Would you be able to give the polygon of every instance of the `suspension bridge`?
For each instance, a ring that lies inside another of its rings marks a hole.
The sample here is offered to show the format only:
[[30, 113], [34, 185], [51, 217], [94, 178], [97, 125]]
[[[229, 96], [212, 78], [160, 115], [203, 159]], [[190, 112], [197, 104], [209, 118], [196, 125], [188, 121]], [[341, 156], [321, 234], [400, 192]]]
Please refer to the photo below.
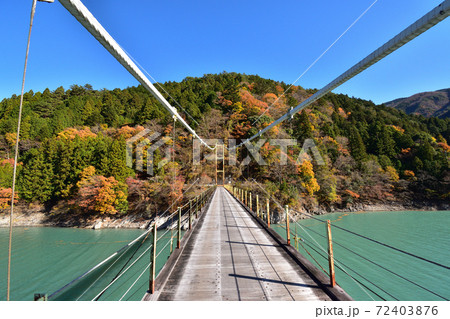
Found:
[[[361, 289], [383, 300], [399, 300], [396, 296], [333, 256], [333, 244], [338, 245], [354, 254], [355, 258], [360, 258], [442, 301], [450, 298], [418, 283], [414, 279], [392, 271], [353, 250], [351, 246], [332, 241], [331, 229], [339, 227], [310, 215], [306, 216], [324, 223], [324, 232], [317, 235], [327, 238], [327, 248], [293, 231], [291, 225], [296, 224], [308, 233], [293, 217], [288, 207], [283, 207], [267, 194], [253, 193], [236, 185], [223, 185], [224, 178], [219, 182], [217, 173], [225, 174], [224, 149], [221, 169], [216, 169], [216, 186], [211, 187], [176, 209], [170, 208], [151, 222], [146, 232], [106, 259], [50, 295], [37, 295], [35, 300], [126, 300], [131, 294], [142, 293], [142, 300], [353, 300], [338, 284], [339, 280], [335, 275], [335, 267], [351, 278]], [[446, 0], [306, 100], [254, 135], [235, 147], [239, 147], [255, 139], [366, 69], [449, 16], [450, 12], [450, 0]], [[153, 85], [129, 56], [117, 43], [79, 0], [58, 0], [62, 5], [178, 120], [189, 132], [210, 150], [216, 149], [216, 166], [217, 162], [217, 149], [207, 144]], [[450, 267], [443, 264], [373, 239], [351, 230], [339, 228], [344, 231], [385, 248], [449, 271]], [[325, 259], [328, 265], [327, 270], [316, 260], [311, 251]], [[125, 279], [124, 273], [134, 272], [133, 280]], [[36, 0], [33, 3], [31, 26], [36, 4]], [[275, 213], [279, 218], [283, 223], [275, 223]], [[142, 292], [142, 281], [148, 284]], [[19, 121], [17, 139], [20, 132]]]

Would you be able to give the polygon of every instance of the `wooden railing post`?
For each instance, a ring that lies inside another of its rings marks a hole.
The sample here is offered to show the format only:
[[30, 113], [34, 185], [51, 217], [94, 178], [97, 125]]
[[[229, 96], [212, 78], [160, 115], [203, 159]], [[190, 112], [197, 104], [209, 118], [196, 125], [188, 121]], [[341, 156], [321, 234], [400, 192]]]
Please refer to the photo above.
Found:
[[252, 194], [250, 191], [249, 196], [249, 207], [252, 212]]
[[177, 249], [179, 249], [181, 245], [181, 220], [182, 214], [181, 207], [178, 207], [178, 225], [177, 242]]
[[204, 195], [205, 194], [201, 193], [200, 198], [200, 209], [204, 208], [203, 207], [203, 199]]
[[192, 228], [192, 200], [189, 200], [189, 230], [193, 229]]
[[199, 198], [197, 195], [196, 197], [195, 201], [196, 199], [195, 212], [195, 218], [198, 219], [198, 212]]
[[336, 284], [335, 278], [334, 261], [333, 252], [332, 241], [331, 228], [330, 224], [330, 220], [327, 220], [327, 225], [328, 245], [329, 265], [330, 283], [331, 287], [334, 287]]
[[256, 198], [256, 212], [258, 219], [259, 217], [259, 197], [257, 193]]
[[267, 224], [270, 229], [270, 210], [269, 199], [266, 200], [267, 212]]
[[156, 256], [157, 236], [157, 224], [155, 221], [153, 229], [153, 244], [151, 258], [150, 276], [149, 287], [149, 291], [152, 295], [155, 291], [155, 287], [156, 269]]
[[205, 207], [207, 199], [207, 195], [205, 194], [204, 193], [203, 200], [202, 207]]
[[202, 192], [201, 205], [202, 210], [205, 204], [205, 194], [203, 193]]
[[290, 233], [289, 216], [289, 209], [288, 205], [285, 205], [286, 219], [286, 225], [287, 241], [287, 245], [290, 245]]

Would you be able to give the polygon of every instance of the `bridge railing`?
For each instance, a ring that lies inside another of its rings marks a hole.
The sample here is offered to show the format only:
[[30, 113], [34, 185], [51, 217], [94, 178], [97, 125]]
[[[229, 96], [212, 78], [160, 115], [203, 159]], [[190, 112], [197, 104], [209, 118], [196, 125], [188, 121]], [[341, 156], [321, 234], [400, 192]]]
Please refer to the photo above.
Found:
[[107, 300], [111, 301], [124, 300], [140, 300], [146, 291], [154, 292], [156, 279], [168, 260], [183, 244], [183, 239], [193, 228], [203, 212], [216, 187], [212, 186], [183, 205], [172, 210], [168, 210], [153, 221], [145, 232], [135, 239], [98, 264], [63, 287], [48, 296], [48, 300], [65, 300], [70, 301], [83, 300], [88, 301]]
[[[282, 206], [276, 199], [263, 190], [257, 191], [231, 185], [227, 188], [233, 196], [241, 202], [244, 206], [255, 214], [256, 218], [274, 230], [286, 240], [286, 245], [290, 245], [313, 261], [323, 273], [330, 277], [330, 286], [336, 285], [335, 268], [339, 271], [339, 275], [348, 277], [350, 282], [354, 284], [352, 290], [362, 289], [370, 299], [391, 300], [402, 300], [397, 291], [393, 292], [381, 286], [377, 280], [371, 279], [366, 274], [355, 268], [352, 262], [356, 260], [360, 264], [364, 263], [372, 268], [376, 268], [415, 289], [420, 290], [426, 294], [428, 298], [432, 297], [437, 300], [449, 300], [450, 298], [438, 290], [428, 288], [413, 277], [396, 272], [383, 262], [375, 261], [370, 257], [364, 255], [368, 248], [360, 249], [354, 245], [349, 245], [332, 239], [331, 229], [345, 233], [375, 245], [377, 250], [384, 248], [390, 251], [385, 254], [395, 257], [394, 253], [408, 256], [429, 264], [436, 270], [439, 268], [449, 272], [450, 266], [422, 257], [348, 229], [335, 225], [332, 221], [320, 218], [315, 215], [295, 210], [286, 205]], [[336, 259], [333, 248], [333, 244], [341, 252], [345, 252], [349, 259], [343, 262], [341, 257]], [[314, 225], [307, 226], [302, 220], [314, 221]], [[322, 232], [319, 227], [321, 223], [324, 227]]]

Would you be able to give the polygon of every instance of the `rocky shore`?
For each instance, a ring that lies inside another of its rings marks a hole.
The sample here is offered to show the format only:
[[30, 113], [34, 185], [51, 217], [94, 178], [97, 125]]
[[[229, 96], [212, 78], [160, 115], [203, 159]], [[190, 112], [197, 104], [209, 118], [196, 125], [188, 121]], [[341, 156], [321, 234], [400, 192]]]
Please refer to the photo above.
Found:
[[[145, 229], [149, 224], [149, 220], [145, 219], [140, 216], [136, 216], [128, 215], [120, 218], [100, 217], [94, 219], [90, 218], [89, 219], [78, 216], [63, 217], [61, 216], [56, 217], [44, 212], [25, 213], [22, 211], [16, 211], [13, 216], [13, 225], [19, 227], [36, 227], [40, 226], [45, 227], [67, 227], [92, 229], [113, 228]], [[9, 227], [9, 214], [0, 214], [0, 227]]]

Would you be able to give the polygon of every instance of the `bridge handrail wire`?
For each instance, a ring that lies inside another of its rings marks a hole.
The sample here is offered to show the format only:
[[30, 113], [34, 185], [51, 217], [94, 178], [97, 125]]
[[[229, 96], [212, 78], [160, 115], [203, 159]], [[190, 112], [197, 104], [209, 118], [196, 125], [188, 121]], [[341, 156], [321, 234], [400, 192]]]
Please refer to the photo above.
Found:
[[[386, 300], [380, 296], [371, 289], [369, 288], [351, 275], [345, 270], [343, 266], [349, 268], [349, 267], [338, 260], [337, 258], [330, 256], [330, 252], [325, 250], [305, 229], [302, 225], [298, 224], [309, 237], [315, 242], [315, 246], [319, 248], [318, 249], [323, 251], [326, 255], [327, 256], [322, 256], [318, 251], [314, 249], [319, 255], [323, 257], [330, 262], [330, 259], [336, 267], [342, 271], [356, 283], [361, 289], [365, 293], [373, 300], [374, 300], [372, 296], [363, 288], [365, 288], [374, 293], [383, 300]], [[363, 278], [367, 281], [369, 282], [371, 281], [361, 275], [359, 276]], [[307, 243], [304, 239], [303, 237], [303, 242]], [[310, 244], [309, 247], [311, 247], [312, 248]], [[384, 291], [383, 289], [380, 290]]]
[[143, 256], [152, 248], [153, 248], [153, 245], [150, 245], [145, 251], [132, 262], [127, 268], [119, 273], [101, 292], [94, 297], [91, 301], [97, 301], [106, 290], [110, 287], [125, 273]]
[[[93, 282], [89, 286], [77, 299], [78, 300], [82, 298], [102, 277], [120, 260], [131, 247], [131, 244], [121, 255], [121, 256], [116, 259], [97, 279]], [[110, 283], [114, 280], [132, 259], [137, 252], [142, 246], [147, 239], [150, 233], [151, 232], [145, 232], [146, 235], [139, 245], [137, 246], [135, 250], [131, 256], [125, 263], [114, 278], [110, 281]]]
[[[347, 265], [346, 265], [337, 259], [335, 257], [335, 260], [339, 262], [342, 265], [346, 266], [346, 268], [353, 272], [362, 278], [376, 287], [390, 296], [394, 299], [398, 301], [400, 299], [398, 299], [365, 277]], [[386, 299], [384, 298], [372, 289], [362, 282], [356, 278], [349, 274], [344, 271], [340, 265], [336, 264], [336, 267], [343, 271], [346, 275], [350, 277], [361, 285], [368, 290], [384, 301], [386, 301]], [[303, 239], [303, 242], [310, 247], [310, 249], [314, 250], [317, 254], [326, 260], [328, 260], [328, 257], [324, 255], [315, 248], [313, 246], [314, 244]], [[307, 251], [306, 247], [305, 247], [301, 244], [303, 248]]]
[[[177, 208], [170, 216], [174, 216], [179, 213], [179, 210], [181, 210], [181, 216], [184, 217], [180, 221], [180, 223], [184, 223], [187, 219], [191, 217], [192, 213], [190, 203], [188, 202], [182, 206]], [[172, 247], [173, 243], [172, 238], [178, 235], [178, 229], [176, 229], [175, 233], [171, 234], [172, 239], [168, 241], [163, 247], [158, 250], [160, 251], [156, 253], [155, 260], [150, 263], [156, 262], [156, 260], [161, 254], [168, 246], [170, 244]], [[173, 225], [167, 229], [162, 235], [158, 235], [156, 241], [157, 244], [166, 234], [172, 230]], [[205, 191], [200, 194], [203, 195], [204, 193], [207, 199], [211, 194], [215, 187], [211, 187]], [[200, 195], [196, 197], [197, 207], [201, 205], [199, 199]], [[144, 272], [151, 266], [149, 264], [144, 270]], [[133, 286], [135, 285], [135, 281], [132, 285]], [[132, 287], [127, 290], [129, 291]], [[125, 295], [121, 297], [123, 298], [125, 296]]]
[[[350, 252], [360, 258], [386, 271], [422, 289], [444, 300], [448, 300], [448, 299], [441, 295], [409, 279], [404, 276], [397, 273], [378, 263], [356, 252], [352, 249], [347, 247], [339, 242], [335, 240], [333, 240], [333, 244], [335, 244]], [[308, 228], [308, 230], [316, 234], [321, 237], [326, 239], [327, 237], [326, 236], [311, 228], [304, 225], [302, 225]], [[294, 222], [298, 224], [298, 221], [294, 221]]]
[[[163, 214], [156, 217], [150, 224], [147, 230], [129, 243], [121, 248], [110, 256], [67, 284], [50, 295], [48, 299], [51, 299], [63, 292], [78, 282], [97, 269], [104, 265], [109, 261], [117, 257], [112, 264], [97, 277], [95, 281], [91, 283], [88, 287], [77, 299], [78, 300], [100, 280], [103, 276], [109, 272], [112, 268], [131, 248], [135, 244], [140, 240], [143, 239], [127, 261], [125, 263], [113, 278], [92, 300], [97, 300], [109, 289], [117, 282], [119, 278], [136, 264], [149, 250], [153, 248], [153, 244], [151, 244], [134, 260], [134, 256], [148, 239], [149, 235], [152, 233], [152, 227], [156, 222], [164, 216], [168, 222], [173, 217], [179, 213], [179, 209], [181, 209], [181, 218], [180, 222], [183, 223], [191, 216], [195, 216], [193, 212], [203, 208], [213, 193], [215, 187], [209, 187], [194, 198], [195, 205], [190, 206], [189, 201], [172, 212], [169, 216], [165, 216], [170, 208], [166, 210]], [[168, 233], [172, 231], [173, 225], [170, 225], [160, 236], [159, 234], [156, 243], [158, 243]], [[173, 243], [172, 239], [167, 241], [163, 247], [158, 249], [157, 258], [168, 246], [168, 245]], [[122, 296], [121, 300], [129, 292], [136, 283], [134, 282]], [[178, 230], [175, 226], [175, 231], [171, 237], [177, 236]], [[144, 272], [148, 269], [151, 265], [146, 265]], [[125, 269], [125, 267], [133, 260], [134, 261]], [[142, 277], [142, 273], [136, 281]]]
[[[360, 237], [378, 244], [397, 251], [416, 258], [430, 263], [443, 268], [450, 270], [450, 266], [448, 266], [414, 254], [398, 248], [371, 238], [367, 236], [363, 235], [331, 223], [331, 227], [333, 227], [352, 234], [356, 236]], [[296, 212], [297, 214], [301, 214], [311, 218], [325, 224], [325, 221], [316, 217], [309, 213], [300, 212], [291, 208], [290, 207], [290, 211]], [[284, 210], [283, 206], [272, 196], [266, 192], [258, 183], [255, 183], [266, 193], [266, 197], [273, 201], [281, 210]], [[247, 179], [245, 180], [250, 182]]]
[[[366, 236], [355, 232], [332, 223], [331, 226], [338, 229], [359, 237], [375, 243], [391, 249], [396, 251], [410, 256], [435, 265], [445, 269], [450, 270], [450, 266], [445, 265], [427, 258], [423, 257], [417, 255], [401, 249]], [[320, 219], [315, 217], [311, 214], [309, 214], [292, 210], [300, 214], [302, 214], [314, 219], [323, 223], [326, 223], [326, 221]]]
[[93, 267], [64, 286], [49, 295], [48, 299], [50, 299], [57, 294], [71, 286], [91, 273], [106, 263], [113, 258], [120, 254], [122, 254], [126, 252], [129, 248], [141, 238], [150, 232], [149, 230], [148, 230], [132, 241], [118, 250], [114, 253]]
[[123, 299], [128, 293], [136, 284], [139, 280], [150, 267], [152, 264], [152, 262], [150, 262], [144, 269], [138, 277], [127, 290], [121, 297], [119, 300], [120, 301], [124, 300]]
[[[342, 244], [334, 239], [333, 241], [333, 245], [335, 244], [341, 247], [362, 259], [402, 279], [428, 292], [444, 300], [449, 300], [449, 299], [415, 282], [399, 274], [368, 258], [358, 253]], [[325, 239], [328, 237], [324, 235], [313, 229], [312, 228], [298, 223], [298, 220], [293, 220], [294, 223], [303, 228], [304, 227], [308, 228], [308, 230], [312, 232]], [[356, 273], [356, 272], [342, 262], [335, 258], [335, 260], [339, 261], [340, 263]], [[298, 234], [293, 232], [291, 228], [290, 233], [295, 236], [298, 236]], [[285, 228], [284, 226], [280, 225], [281, 227]], [[305, 240], [303, 237], [301, 240]], [[385, 292], [388, 294], [390, 293]]]
[[[106, 287], [104, 289], [100, 294], [96, 296], [93, 300], [98, 300], [102, 293], [112, 286], [112, 284], [118, 280], [122, 275], [124, 273], [135, 264], [137, 260], [141, 258], [145, 252], [146, 252], [151, 248], [154, 246], [152, 244], [150, 247], [145, 250], [143, 254], [137, 258], [133, 264], [129, 266], [126, 270], [115, 278], [113, 282], [112, 282]], [[178, 213], [180, 212], [178, 212], [181, 208], [181, 216], [183, 216], [187, 215], [185, 219], [181, 219], [180, 223], [183, 223], [188, 217], [189, 219], [189, 214], [188, 214], [190, 209], [189, 205], [189, 201], [188, 203], [178, 208], [171, 216], [173, 216]], [[155, 261], [156, 263], [156, 259], [164, 250], [170, 243], [172, 246], [172, 241], [167, 241], [167, 243], [161, 248], [160, 248], [158, 253], [156, 254]], [[171, 230], [172, 229], [167, 229], [163, 234], [156, 239], [156, 244], [158, 243], [161, 238]], [[209, 189], [203, 192], [202, 194], [206, 194], [208, 195], [213, 188], [209, 188]], [[151, 266], [149, 265], [144, 269], [147, 269]], [[178, 235], [178, 230], [174, 233]], [[133, 286], [136, 284], [134, 283], [131, 285]], [[132, 287], [128, 288], [131, 289]], [[184, 213], [183, 211], [184, 208]]]

